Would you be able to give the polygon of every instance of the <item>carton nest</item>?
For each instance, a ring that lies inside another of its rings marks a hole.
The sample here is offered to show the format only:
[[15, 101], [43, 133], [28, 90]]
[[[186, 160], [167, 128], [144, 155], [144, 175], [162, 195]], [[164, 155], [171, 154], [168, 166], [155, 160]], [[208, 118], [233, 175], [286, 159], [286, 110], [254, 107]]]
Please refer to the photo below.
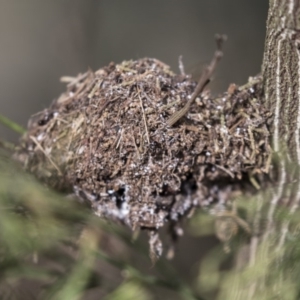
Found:
[[67, 77], [61, 78], [67, 83], [67, 90], [47, 109], [31, 117], [28, 126], [28, 132], [23, 136], [18, 157], [24, 164], [27, 169], [51, 186], [64, 191], [73, 190], [79, 198], [89, 203], [95, 213], [102, 217], [120, 221], [133, 229], [144, 228], [154, 231], [168, 222], [174, 225], [191, 212], [194, 207], [203, 207], [222, 202], [225, 206], [233, 191], [247, 185], [250, 177], [257, 178], [268, 171], [270, 160], [269, 134], [266, 124], [269, 114], [261, 102], [262, 91], [260, 78], [250, 78], [248, 83], [241, 87], [230, 85], [227, 92], [218, 97], [212, 97], [208, 90], [204, 91], [190, 108], [188, 113], [172, 126], [168, 126], [166, 122], [173, 114], [181, 109], [190, 98], [197, 84], [188, 75], [175, 75], [167, 65], [155, 59], [146, 58], [135, 61], [126, 61], [117, 65], [113, 63], [95, 72], [89, 71], [75, 78]]

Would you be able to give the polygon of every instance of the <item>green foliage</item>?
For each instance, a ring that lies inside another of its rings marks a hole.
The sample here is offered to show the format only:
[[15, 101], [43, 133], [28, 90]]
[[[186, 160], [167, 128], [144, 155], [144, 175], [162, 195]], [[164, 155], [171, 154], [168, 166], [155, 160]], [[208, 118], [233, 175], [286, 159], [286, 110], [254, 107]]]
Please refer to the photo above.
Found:
[[[271, 188], [252, 197], [243, 196], [236, 200], [238, 210], [246, 212], [247, 220], [253, 230], [252, 235], [248, 237], [242, 230], [230, 243], [231, 252], [227, 254], [216, 248], [209, 252], [200, 264], [197, 282], [198, 290], [210, 299], [300, 299], [300, 290], [298, 282], [300, 273], [299, 214], [298, 210], [292, 212], [289, 206], [277, 203], [277, 207], [272, 207], [271, 201], [275, 188]], [[203, 235], [203, 228], [212, 228], [211, 222], [201, 213], [192, 220], [189, 231], [194, 235]], [[285, 190], [294, 190], [297, 182], [285, 186]], [[231, 263], [229, 268], [223, 268], [226, 260]], [[219, 291], [216, 297], [214, 291]], [[274, 209], [273, 216], [271, 213]]]
[[[179, 295], [184, 299], [198, 299], [182, 280], [170, 264], [162, 260], [152, 269], [147, 246], [138, 241], [133, 242], [131, 234], [122, 226], [118, 226], [104, 221], [97, 217], [92, 215], [91, 211], [70, 197], [57, 194], [43, 186], [30, 175], [23, 172], [21, 168], [12, 162], [9, 157], [1, 152], [0, 160], [0, 299], [84, 299], [86, 294], [95, 289], [106, 299], [156, 299], [155, 295], [161, 288], [172, 291]], [[30, 285], [29, 292], [25, 287]]]

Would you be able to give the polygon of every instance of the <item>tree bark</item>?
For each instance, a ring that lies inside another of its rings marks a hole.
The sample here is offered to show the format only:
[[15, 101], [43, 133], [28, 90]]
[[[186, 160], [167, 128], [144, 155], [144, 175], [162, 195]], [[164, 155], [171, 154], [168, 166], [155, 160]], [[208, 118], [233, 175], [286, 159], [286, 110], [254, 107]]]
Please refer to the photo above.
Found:
[[[299, 206], [300, 198], [300, 174], [299, 170], [300, 160], [300, 0], [269, 0], [269, 6], [264, 55], [262, 67], [264, 98], [266, 106], [272, 114], [269, 125], [274, 153], [274, 167], [271, 175], [277, 174], [277, 184], [271, 188], [269, 192], [260, 193], [251, 199], [257, 203], [257, 210], [254, 215], [253, 226], [253, 234], [250, 240], [250, 244], [241, 249], [238, 256], [237, 268], [242, 267], [246, 264], [250, 267], [256, 266], [258, 268], [265, 260], [274, 263], [273, 272], [278, 272], [276, 285], [271, 286], [275, 295], [282, 295], [284, 280], [279, 275], [280, 266], [285, 263], [283, 257], [288, 255], [285, 246], [287, 236], [293, 236], [292, 219]], [[262, 295], [264, 290], [270, 291], [271, 277], [271, 268], [260, 277], [250, 280], [245, 293], [246, 299], [253, 299], [256, 295]], [[277, 219], [278, 208], [283, 206], [287, 208], [285, 218]], [[229, 299], [242, 299], [238, 296]], [[282, 267], [282, 273], [284, 276], [284, 268]]]
[[269, 5], [263, 67], [264, 91], [266, 104], [273, 114], [271, 129], [274, 151], [277, 152], [283, 147], [287, 147], [289, 155], [299, 163], [300, 161], [300, 105], [299, 101], [300, 97], [300, 0], [270, 0]]
[[[262, 68], [263, 76], [264, 100], [268, 108], [272, 114], [270, 128], [272, 140], [272, 146], [275, 153], [275, 160], [277, 179], [278, 184], [273, 189], [268, 218], [270, 224], [276, 207], [279, 203], [283, 203], [289, 207], [289, 211], [292, 215], [299, 206], [300, 196], [300, 172], [299, 168], [300, 164], [300, 0], [270, 0], [268, 14], [264, 56]], [[281, 232], [287, 232], [287, 225]]]

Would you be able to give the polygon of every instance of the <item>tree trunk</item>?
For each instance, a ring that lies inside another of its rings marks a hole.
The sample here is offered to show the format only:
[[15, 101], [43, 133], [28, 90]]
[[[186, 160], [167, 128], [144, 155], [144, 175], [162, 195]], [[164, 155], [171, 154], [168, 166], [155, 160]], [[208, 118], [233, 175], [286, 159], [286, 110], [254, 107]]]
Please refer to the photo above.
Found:
[[[251, 270], [254, 265], [256, 269], [263, 268], [261, 274], [248, 278], [247, 284], [240, 282], [241, 284], [238, 289], [230, 294], [230, 299], [241, 299], [241, 292], [246, 299], [270, 299], [271, 294], [287, 299], [283, 294], [286, 278], [295, 272], [296, 268], [290, 270], [286, 265], [291, 258], [292, 246], [286, 243], [288, 237], [296, 237], [297, 232], [292, 228], [299, 226], [294, 217], [300, 202], [300, 174], [299, 170], [300, 160], [300, 0], [269, 0], [269, 6], [264, 55], [262, 69], [264, 97], [265, 104], [272, 114], [269, 125], [274, 153], [274, 167], [271, 175], [276, 179], [277, 183], [268, 192], [260, 193], [251, 199], [256, 205], [256, 211], [253, 218], [253, 232], [249, 245], [242, 248], [238, 254], [237, 268], [244, 267], [247, 263]], [[278, 215], [284, 211], [284, 217], [279, 219]], [[237, 278], [241, 275], [237, 273]]]
[[263, 65], [264, 90], [266, 104], [273, 114], [271, 130], [272, 130], [273, 144], [274, 151], [278, 152], [283, 146], [287, 147], [288, 151], [292, 158], [296, 159], [299, 165], [300, 159], [300, 106], [299, 102], [300, 94], [300, 30], [300, 0], [294, 0], [285, 1], [281, 0], [270, 0], [267, 27]]

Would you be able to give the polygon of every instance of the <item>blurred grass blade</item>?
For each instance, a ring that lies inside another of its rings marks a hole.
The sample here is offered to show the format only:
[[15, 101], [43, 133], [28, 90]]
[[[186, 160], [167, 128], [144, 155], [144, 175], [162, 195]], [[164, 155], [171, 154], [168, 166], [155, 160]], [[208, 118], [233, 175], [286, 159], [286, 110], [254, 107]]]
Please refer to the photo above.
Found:
[[6, 141], [0, 140], [0, 148], [6, 149], [6, 150], [10, 151], [14, 151], [15, 149], [15, 145], [11, 143]]
[[0, 114], [0, 123], [4, 124], [3, 125], [16, 132], [16, 133], [23, 134], [26, 132], [25, 128], [24, 128], [18, 124], [12, 121], [6, 117]]
[[132, 281], [128, 281], [126, 282], [125, 282], [121, 285], [115, 290], [112, 293], [105, 297], [105, 300], [117, 300], [121, 299], [126, 300], [136, 299], [147, 300], [153, 299], [146, 289], [140, 284], [138, 282]]

